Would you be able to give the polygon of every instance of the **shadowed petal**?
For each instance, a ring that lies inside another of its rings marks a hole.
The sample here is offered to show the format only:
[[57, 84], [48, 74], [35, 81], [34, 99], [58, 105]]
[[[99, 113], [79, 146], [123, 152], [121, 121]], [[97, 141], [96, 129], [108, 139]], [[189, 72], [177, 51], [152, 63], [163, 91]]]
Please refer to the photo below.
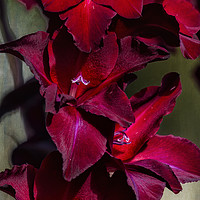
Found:
[[165, 183], [153, 177], [143, 173], [136, 170], [130, 170], [126, 169], [126, 174], [128, 179], [127, 181], [134, 191], [136, 195], [137, 200], [144, 200], [142, 199], [149, 200], [157, 200], [161, 199], [165, 187]]
[[149, 140], [141, 151], [137, 154], [133, 160], [134, 161], [142, 160], [147, 159], [153, 159], [163, 163], [169, 165], [172, 169], [180, 182], [183, 183], [200, 180], [200, 151], [198, 147], [188, 140], [183, 138], [177, 137], [171, 135], [167, 136], [160, 136], [156, 135]]
[[63, 177], [62, 172], [62, 159], [61, 155], [57, 152], [53, 152], [44, 160], [37, 174], [35, 179], [34, 190], [34, 197], [37, 199], [44, 199], [53, 200], [57, 199], [61, 200], [68, 199], [66, 200], [78, 199], [85, 200], [92, 199], [96, 200], [103, 195], [106, 190], [109, 183], [109, 178], [108, 174], [104, 168], [98, 163], [93, 167], [85, 172], [75, 179], [70, 182], [66, 181]]
[[111, 86], [103, 89], [102, 91], [90, 99], [86, 101], [82, 104], [80, 106], [87, 111], [97, 115], [101, 115], [110, 118], [111, 120], [116, 122], [120, 124], [121, 126], [126, 127], [130, 126], [131, 123], [134, 122], [134, 118], [130, 102], [128, 98], [124, 92], [116, 85], [118, 84], [111, 84]]
[[[86, 113], [81, 113], [75, 109], [77, 108], [67, 106], [60, 109], [58, 113], [54, 115], [48, 114], [47, 119], [47, 129], [49, 133], [56, 145], [58, 149], [62, 154], [63, 160], [63, 171], [65, 178], [69, 181], [73, 179], [82, 173], [91, 166], [99, 160], [106, 151], [106, 145], [107, 139], [102, 135], [103, 133], [108, 136], [108, 134], [112, 134], [113, 127], [106, 123], [106, 119], [96, 119], [95, 116], [91, 116], [92, 120], [87, 118]], [[105, 123], [105, 127], [99, 127], [102, 129], [101, 133], [98, 127], [98, 123]], [[92, 124], [93, 119], [93, 123], [97, 123], [96, 124]]]
[[141, 16], [141, 14], [143, 6], [143, 0], [124, 0], [123, 3], [119, 0], [106, 0], [108, 1], [100, 0], [94, 0], [94, 2], [104, 5], [111, 6], [120, 16], [131, 19], [133, 18], [137, 18]]
[[23, 165], [19, 166], [14, 166], [12, 170], [8, 170], [8, 169], [3, 172], [0, 173], [0, 190], [1, 190], [9, 194], [17, 199], [22, 200], [33, 200], [33, 184], [36, 172], [36, 169], [33, 167], [29, 165]]
[[177, 178], [174, 174], [174, 173], [171, 168], [167, 165], [163, 163], [159, 162], [155, 160], [149, 159], [145, 159], [143, 160], [135, 161], [131, 161], [126, 164], [127, 165], [131, 168], [131, 164], [133, 165], [133, 169], [135, 165], [136, 166], [144, 167], [144, 168], [149, 170], [159, 176], [165, 180], [168, 184], [167, 186], [176, 194], [182, 190], [182, 188]]
[[67, 20], [65, 24], [68, 29], [68, 31], [72, 34], [77, 46], [78, 46], [80, 50], [87, 52], [90, 52], [93, 48], [93, 50], [97, 50], [99, 47], [101, 39], [105, 36], [105, 32], [111, 22], [111, 20], [116, 14], [114, 11], [106, 7], [93, 3], [93, 1], [86, 0], [82, 2], [79, 5], [65, 13], [61, 15], [62, 20], [67, 18]]
[[148, 141], [158, 130], [163, 117], [164, 116], [172, 112], [175, 105], [175, 101], [177, 97], [181, 91], [181, 86], [179, 76], [177, 73], [170, 73], [163, 77], [161, 88], [154, 86], [146, 88], [142, 90], [131, 98], [131, 103], [133, 110], [135, 118], [135, 123], [133, 124], [127, 129], [126, 134], [130, 139], [130, 144], [121, 146], [117, 145], [113, 145], [113, 155], [122, 160], [125, 161], [132, 159], [144, 144], [147, 140]]

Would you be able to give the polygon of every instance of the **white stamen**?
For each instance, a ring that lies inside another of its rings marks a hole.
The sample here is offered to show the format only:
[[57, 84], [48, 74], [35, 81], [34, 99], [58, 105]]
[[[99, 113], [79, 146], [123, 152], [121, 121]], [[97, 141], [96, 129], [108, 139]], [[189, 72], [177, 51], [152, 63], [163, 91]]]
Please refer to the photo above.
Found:
[[74, 83], [75, 83], [79, 85], [81, 81], [84, 85], [87, 85], [91, 82], [86, 80], [81, 76], [83, 75], [79, 75], [78, 77], [71, 80], [73, 84]]

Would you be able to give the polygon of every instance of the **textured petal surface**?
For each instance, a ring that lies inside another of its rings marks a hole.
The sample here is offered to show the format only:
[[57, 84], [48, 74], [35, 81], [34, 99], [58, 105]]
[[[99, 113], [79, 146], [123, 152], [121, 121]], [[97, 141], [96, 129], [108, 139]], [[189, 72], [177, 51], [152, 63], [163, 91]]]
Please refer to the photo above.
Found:
[[34, 195], [36, 199], [44, 199], [53, 200], [57, 199], [61, 200], [68, 199], [68, 200], [77, 199], [85, 200], [92, 199], [96, 200], [103, 194], [107, 187], [109, 183], [108, 177], [109, 177], [105, 169], [100, 165], [96, 165], [91, 169], [82, 174], [78, 177], [70, 182], [66, 181], [63, 177], [62, 172], [62, 159], [61, 155], [57, 152], [53, 152], [44, 160], [37, 174], [35, 179], [34, 190]]
[[[74, 44], [71, 36], [64, 27], [59, 31], [54, 34], [53, 39], [49, 42], [48, 46], [48, 50], [50, 67], [50, 75], [53, 82], [57, 84], [61, 93], [69, 94], [70, 87], [73, 87], [71, 93], [77, 98], [84, 93], [84, 91], [92, 87], [95, 87], [101, 83], [111, 72], [115, 65], [117, 59], [118, 53], [118, 48], [115, 35], [114, 34], [110, 34], [104, 39], [105, 45], [100, 49], [96, 52], [92, 52], [89, 54], [80, 51]], [[85, 84], [82, 82], [75, 82], [73, 85], [71, 81], [80, 76], [81, 75], [84, 80], [90, 84]], [[78, 87], [77, 83], [79, 83]]]
[[128, 180], [127, 180], [129, 185], [131, 186], [135, 193], [137, 198], [137, 200], [144, 200], [142, 199], [151, 200], [157, 200], [161, 199], [165, 187], [165, 183], [153, 177], [143, 173], [136, 170], [130, 170], [126, 169], [126, 172]]
[[30, 68], [30, 69], [34, 74], [36, 79], [39, 80], [40, 84], [44, 87], [50, 86], [51, 82], [46, 73], [45, 67], [44, 67], [47, 63], [48, 65], [48, 60], [46, 56], [45, 55], [45, 49], [49, 40], [48, 37], [48, 33], [42, 32], [39, 32], [25, 36], [18, 40], [2, 45], [0, 45], [0, 52], [10, 53], [18, 57], [26, 62], [26, 63]]
[[106, 7], [96, 4], [92, 1], [88, 0], [84, 0], [86, 1], [81, 2], [78, 6], [70, 10], [62, 15], [61, 16], [62, 19], [68, 18], [65, 24], [68, 29], [68, 31], [72, 34], [77, 46], [78, 46], [80, 50], [87, 52], [90, 52], [93, 48], [93, 50], [97, 50], [99, 47], [101, 39], [105, 36], [105, 32], [111, 22], [111, 20], [116, 14], [114, 11]]
[[130, 102], [128, 98], [124, 92], [116, 85], [118, 84], [110, 84], [112, 85], [106, 88], [105, 88], [99, 93], [90, 99], [84, 102], [81, 106], [81, 107], [85, 109], [85, 110], [97, 115], [101, 115], [109, 118], [113, 121], [118, 122], [121, 126], [126, 127], [128, 127], [133, 121], [134, 123], [134, 118]]
[[114, 145], [113, 150], [113, 155], [122, 160], [125, 161], [129, 160], [134, 157], [147, 140], [155, 134], [158, 130], [163, 117], [164, 116], [172, 112], [175, 105], [175, 101], [177, 97], [181, 91], [181, 86], [180, 82], [179, 75], [175, 73], [170, 73], [163, 78], [161, 87], [149, 87], [144, 89], [135, 95], [131, 98], [131, 102], [135, 118], [135, 123], [133, 124], [127, 129], [126, 134], [130, 139], [131, 144], [119, 146], [120, 145]]
[[168, 52], [162, 48], [156, 47], [149, 47], [145, 45], [141, 42], [134, 40], [133, 41], [131, 37], [127, 37], [123, 39], [122, 39], [120, 43], [120, 49], [118, 58], [115, 66], [112, 71], [107, 78], [107, 79], [102, 82], [99, 86], [94, 89], [88, 90], [83, 96], [79, 98], [79, 104], [80, 104], [91, 97], [95, 95], [110, 84], [113, 82], [117, 82], [118, 81], [127, 73], [134, 72], [139, 70], [145, 67], [147, 63], [156, 60], [164, 59], [168, 58]]
[[179, 180], [179, 181], [183, 183], [200, 180], [200, 151], [198, 147], [188, 140], [183, 138], [177, 137], [171, 135], [167, 136], [160, 136], [156, 135], [149, 140], [141, 151], [137, 154], [133, 160], [134, 161], [148, 159], [153, 159], [168, 165], [170, 166]]
[[106, 0], [108, 1], [100, 0], [94, 0], [94, 2], [104, 5], [111, 6], [120, 16], [131, 19], [133, 18], [137, 18], [141, 16], [141, 14], [143, 6], [143, 0], [124, 0], [123, 3], [119, 0]]
[[[88, 115], [88, 113], [81, 113], [73, 107], [68, 106], [60, 109], [58, 113], [54, 115], [48, 114], [47, 119], [47, 129], [49, 133], [56, 145], [58, 149], [62, 154], [63, 160], [63, 170], [65, 178], [69, 181], [84, 172], [88, 168], [98, 161], [106, 151], [106, 145], [107, 139], [102, 134], [107, 136], [112, 133], [113, 126], [110, 126], [106, 118], [96, 118], [98, 117]], [[106, 125], [103, 127], [99, 127], [99, 123], [103, 123]]]
[[66, 10], [71, 7], [76, 5], [82, 1], [80, 0], [73, 0], [67, 1], [69, 0], [65, 1], [67, 0], [41, 0], [41, 1], [43, 5], [45, 10], [51, 12], [60, 12]]
[[20, 166], [14, 166], [12, 170], [5, 170], [5, 171], [0, 173], [0, 190], [1, 190], [9, 194], [17, 199], [22, 200], [33, 200], [33, 185], [36, 172], [36, 171], [32, 166], [28, 165], [22, 165]]

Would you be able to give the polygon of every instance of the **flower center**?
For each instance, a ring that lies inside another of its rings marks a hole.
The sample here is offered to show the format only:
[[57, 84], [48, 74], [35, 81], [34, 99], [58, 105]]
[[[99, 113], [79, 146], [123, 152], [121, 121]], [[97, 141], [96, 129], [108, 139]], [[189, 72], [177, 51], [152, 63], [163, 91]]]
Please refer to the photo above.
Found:
[[131, 144], [130, 139], [126, 134], [125, 131], [127, 130], [122, 130], [124, 131], [118, 131], [114, 133], [114, 135], [113, 144], [122, 145], [127, 144]]

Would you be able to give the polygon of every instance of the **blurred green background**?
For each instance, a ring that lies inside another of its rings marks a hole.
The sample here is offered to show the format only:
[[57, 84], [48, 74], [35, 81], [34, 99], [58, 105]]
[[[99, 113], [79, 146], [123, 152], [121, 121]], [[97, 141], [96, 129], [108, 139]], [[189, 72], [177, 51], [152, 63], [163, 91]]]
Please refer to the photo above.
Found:
[[[199, 59], [194, 61], [185, 59], [179, 49], [172, 57], [166, 61], [164, 61], [148, 64], [147, 68], [136, 73], [139, 78], [127, 88], [127, 93], [129, 97], [133, 95], [136, 92], [145, 87], [153, 85], [160, 85], [162, 77], [167, 73], [172, 71], [177, 72], [180, 74], [183, 90], [181, 95], [178, 99], [174, 111], [169, 115], [165, 117], [161, 125], [161, 127], [158, 133], [161, 134], [172, 134], [186, 138], [190, 140], [200, 147], [200, 134], [199, 130], [200, 124], [200, 89], [194, 79], [193, 75], [196, 68], [200, 63]], [[11, 168], [11, 157], [12, 151], [19, 144], [26, 140], [26, 137], [23, 123], [21, 119], [19, 110], [17, 110], [6, 116], [0, 121], [0, 171], [2, 171], [6, 168]], [[27, 11], [23, 5], [14, 0], [7, 0], [5, 9], [11, 29], [17, 38], [19, 38], [27, 34], [42, 30], [46, 31], [46, 21], [38, 8], [34, 8], [29, 11]], [[8, 60], [12, 59], [4, 54], [0, 54], [0, 99], [10, 91], [14, 89], [14, 83]], [[175, 195], [166, 189], [164, 193], [163, 200], [198, 200], [200, 196], [199, 183], [184, 184], [184, 191], [177, 195]], [[23, 74], [24, 80], [28, 80], [32, 75], [29, 70], [28, 67], [23, 64]], [[7, 200], [12, 198], [0, 191], [0, 200]], [[3, 38], [3, 30], [1, 25], [0, 39], [0, 43], [5, 43], [5, 38]]]

